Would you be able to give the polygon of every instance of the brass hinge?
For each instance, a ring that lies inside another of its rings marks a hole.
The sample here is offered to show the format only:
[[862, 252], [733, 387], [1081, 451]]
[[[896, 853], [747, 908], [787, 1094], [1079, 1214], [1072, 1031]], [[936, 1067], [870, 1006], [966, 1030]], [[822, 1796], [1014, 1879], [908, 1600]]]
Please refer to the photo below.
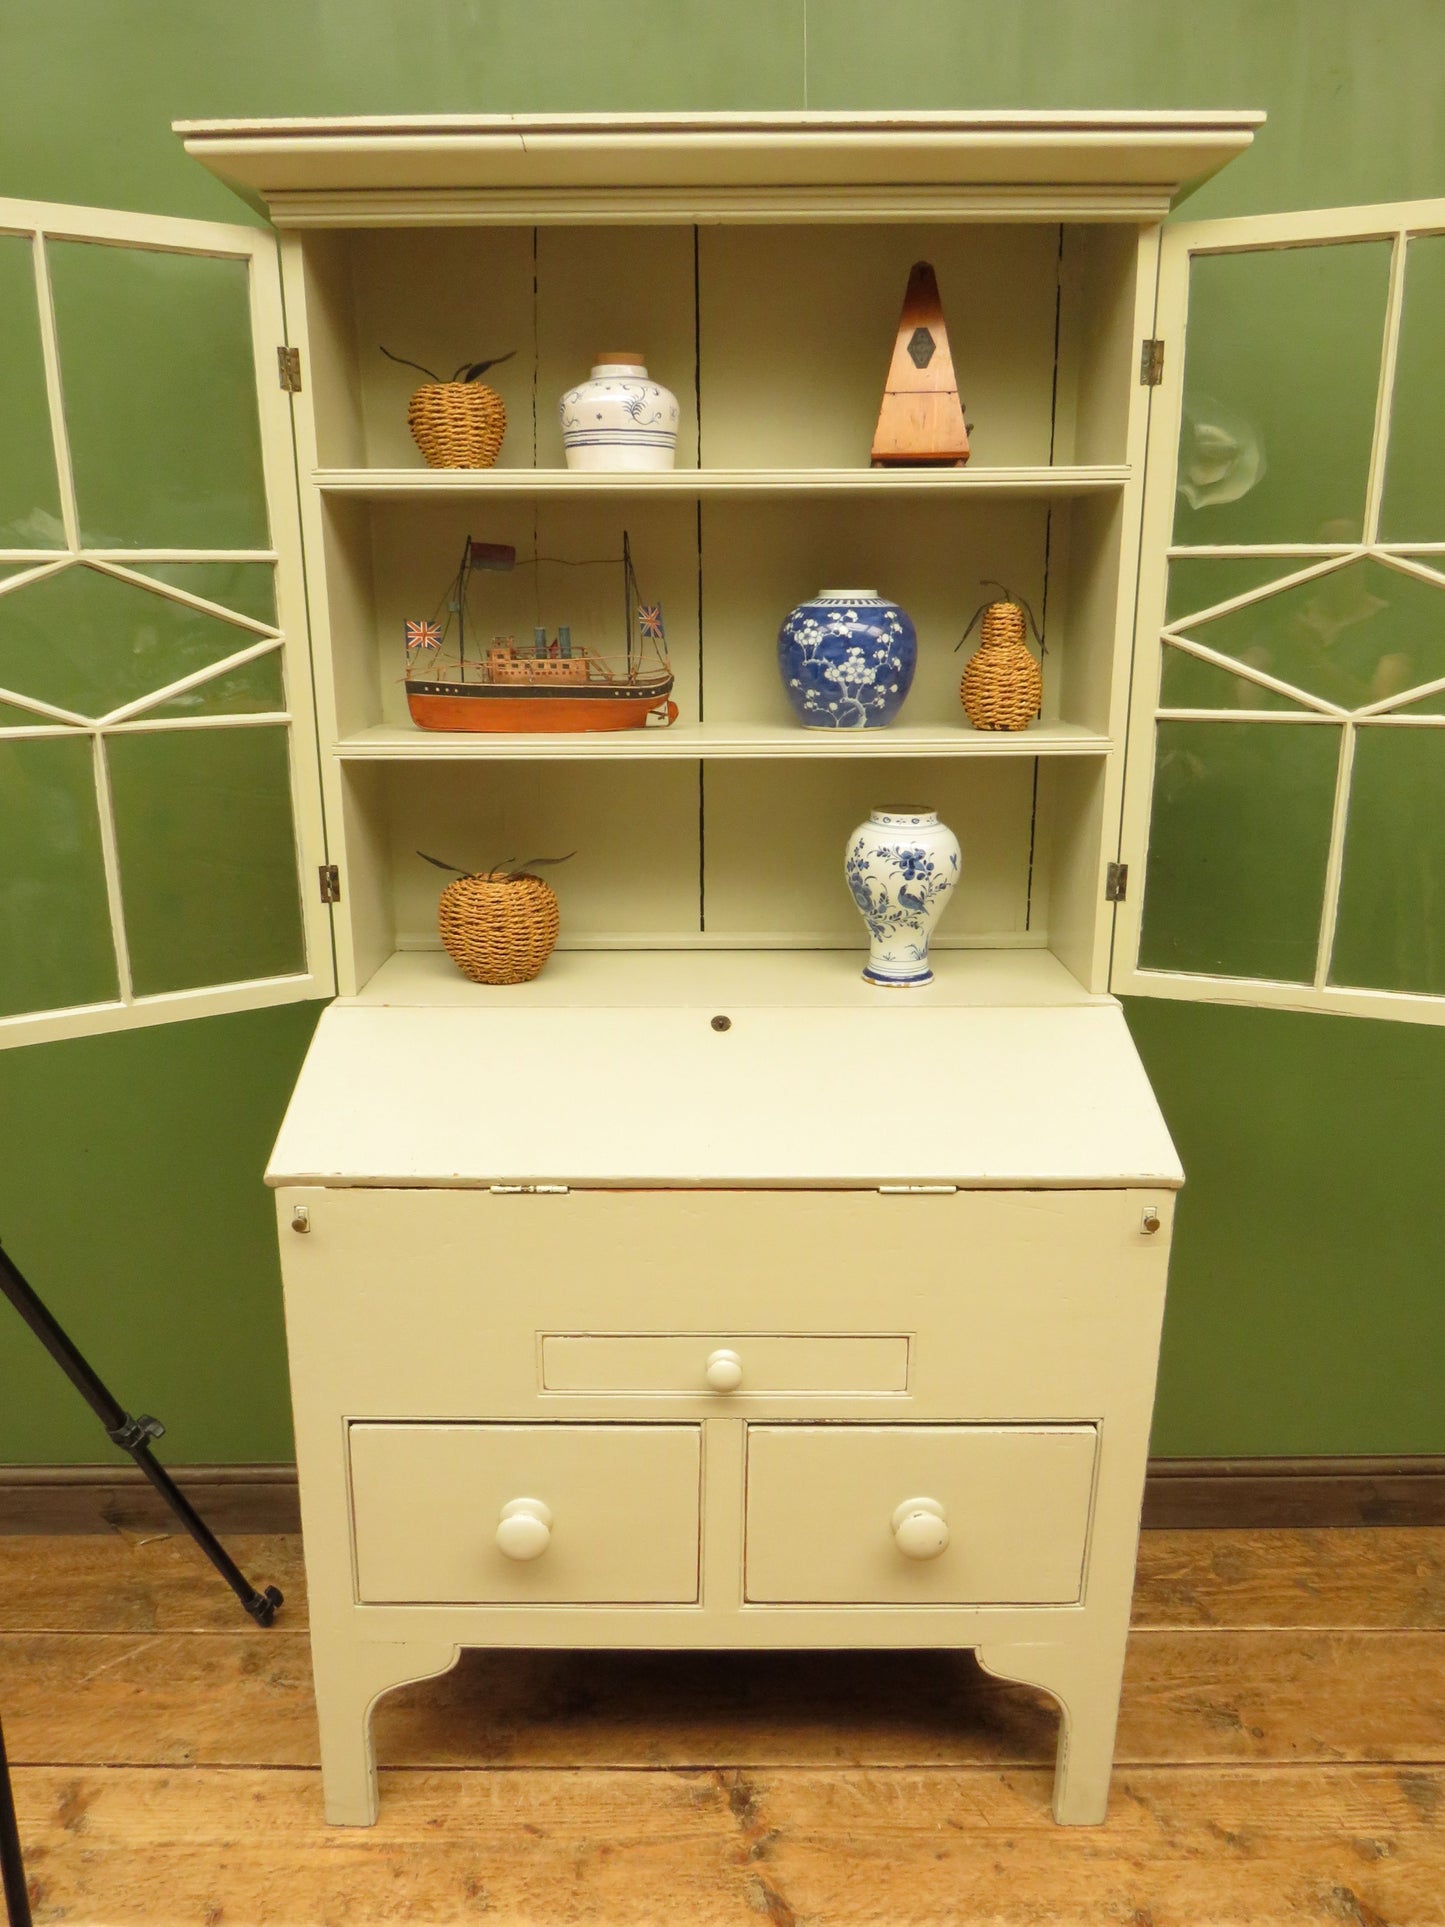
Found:
[[277, 348], [279, 379], [281, 390], [290, 393], [299, 393], [302, 389], [300, 354], [298, 347], [282, 345]]
[[1165, 343], [1160, 338], [1149, 338], [1142, 341], [1141, 348], [1139, 381], [1144, 385], [1159, 385], [1162, 380]]
[[493, 1184], [488, 1188], [493, 1195], [567, 1195], [570, 1189], [566, 1184], [544, 1183], [519, 1183], [517, 1184]]
[[1120, 903], [1126, 900], [1129, 868], [1128, 863], [1110, 862], [1106, 869], [1105, 892], [1105, 902]]
[[880, 1184], [877, 1188], [880, 1195], [950, 1195], [956, 1193], [958, 1187], [954, 1184], [942, 1183], [933, 1183], [911, 1184]]
[[319, 881], [321, 901], [325, 904], [339, 903], [341, 899], [341, 889], [338, 866], [334, 863], [319, 866]]

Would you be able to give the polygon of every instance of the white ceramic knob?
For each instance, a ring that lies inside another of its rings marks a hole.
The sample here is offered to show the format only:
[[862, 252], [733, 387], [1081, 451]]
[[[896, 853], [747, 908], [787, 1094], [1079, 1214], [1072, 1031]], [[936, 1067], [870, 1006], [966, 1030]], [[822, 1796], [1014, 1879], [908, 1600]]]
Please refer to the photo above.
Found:
[[910, 1559], [925, 1560], [936, 1558], [948, 1547], [950, 1536], [942, 1505], [932, 1498], [920, 1497], [904, 1501], [893, 1511], [891, 1526], [898, 1550]]
[[537, 1499], [522, 1496], [503, 1505], [495, 1537], [498, 1548], [507, 1557], [519, 1562], [534, 1560], [542, 1555], [550, 1544], [553, 1515], [545, 1503]]
[[739, 1389], [743, 1380], [743, 1367], [739, 1355], [731, 1349], [722, 1348], [714, 1351], [708, 1357], [705, 1372], [705, 1381], [710, 1390], [717, 1393], [730, 1393]]

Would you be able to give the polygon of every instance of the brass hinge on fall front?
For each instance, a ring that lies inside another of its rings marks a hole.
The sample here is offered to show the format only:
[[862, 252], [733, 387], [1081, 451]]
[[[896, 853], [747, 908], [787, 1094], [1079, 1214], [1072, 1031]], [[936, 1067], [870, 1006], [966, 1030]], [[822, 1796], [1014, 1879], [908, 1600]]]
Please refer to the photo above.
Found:
[[903, 1195], [951, 1195], [956, 1193], [958, 1186], [947, 1183], [900, 1183], [888, 1184], [879, 1184], [877, 1188], [880, 1195], [888, 1196]]
[[325, 904], [339, 903], [341, 899], [341, 890], [338, 865], [334, 864], [320, 865], [318, 870], [321, 901]]
[[546, 1183], [499, 1184], [489, 1186], [490, 1193], [497, 1195], [569, 1195], [569, 1188], [566, 1184]]
[[1120, 903], [1126, 900], [1129, 867], [1127, 863], [1112, 862], [1107, 865], [1105, 885], [1105, 902]]
[[289, 393], [299, 393], [302, 389], [300, 354], [298, 347], [282, 345], [277, 348], [279, 383], [282, 390]]
[[1142, 341], [1141, 348], [1139, 381], [1144, 385], [1159, 385], [1162, 380], [1165, 342], [1158, 338], [1149, 338]]

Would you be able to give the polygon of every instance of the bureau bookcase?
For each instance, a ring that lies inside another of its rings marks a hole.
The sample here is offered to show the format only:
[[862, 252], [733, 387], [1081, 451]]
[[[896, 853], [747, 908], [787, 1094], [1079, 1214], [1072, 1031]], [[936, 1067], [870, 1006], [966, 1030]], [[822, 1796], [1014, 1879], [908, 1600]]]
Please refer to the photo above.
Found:
[[[376, 1815], [371, 1709], [388, 1688], [447, 1669], [466, 1646], [958, 1647], [1059, 1701], [1058, 1819], [1097, 1823], [1105, 1813], [1178, 1164], [1109, 989], [1160, 223], [1173, 197], [1247, 145], [1258, 115], [800, 115], [183, 124], [189, 151], [265, 205], [279, 230], [339, 998], [323, 1016], [274, 1155], [328, 1816], [363, 1825]], [[663, 604], [680, 716], [671, 727], [589, 736], [428, 735], [409, 724], [401, 682], [403, 621], [433, 613], [466, 536], [515, 545], [519, 569], [487, 580], [495, 632], [607, 623], [563, 565], [619, 552], [626, 531], [644, 595]], [[792, 605], [836, 583], [876, 586], [916, 620], [920, 669], [899, 723], [861, 734], [794, 727], [777, 677], [773, 637]], [[934, 806], [963, 844], [963, 879], [935, 946], [936, 983], [908, 994], [861, 983], [862, 929], [841, 877], [844, 836], [875, 805]], [[435, 878], [418, 850], [464, 867], [566, 850], [560, 949], [533, 984], [495, 991], [464, 983], [437, 943]], [[870, 469], [867, 454], [909, 266], [935, 265], [974, 446], [967, 468]], [[682, 402], [676, 469], [657, 475], [568, 472], [554, 405], [601, 349], [628, 344]], [[974, 732], [958, 706], [959, 638], [989, 578], [1030, 600], [1045, 630], [1043, 715], [1019, 734]], [[498, 464], [487, 471], [426, 470], [404, 427], [411, 378], [380, 347], [436, 368], [515, 351], [493, 374], [510, 419]]]

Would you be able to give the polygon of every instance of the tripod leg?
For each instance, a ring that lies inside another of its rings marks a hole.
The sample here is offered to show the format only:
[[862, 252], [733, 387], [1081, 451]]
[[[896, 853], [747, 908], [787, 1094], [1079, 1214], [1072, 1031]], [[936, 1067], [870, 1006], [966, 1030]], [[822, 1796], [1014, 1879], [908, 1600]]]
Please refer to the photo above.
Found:
[[150, 1451], [150, 1440], [162, 1436], [165, 1428], [151, 1416], [132, 1417], [122, 1408], [8, 1256], [0, 1246], [0, 1290], [96, 1414], [112, 1442], [127, 1452], [258, 1624], [270, 1625], [284, 1597], [273, 1585], [259, 1592], [251, 1586], [219, 1541]]
[[3, 1872], [3, 1886], [10, 1927], [33, 1927], [7, 1760], [4, 1747], [3, 1729], [0, 1729], [0, 1868]]

